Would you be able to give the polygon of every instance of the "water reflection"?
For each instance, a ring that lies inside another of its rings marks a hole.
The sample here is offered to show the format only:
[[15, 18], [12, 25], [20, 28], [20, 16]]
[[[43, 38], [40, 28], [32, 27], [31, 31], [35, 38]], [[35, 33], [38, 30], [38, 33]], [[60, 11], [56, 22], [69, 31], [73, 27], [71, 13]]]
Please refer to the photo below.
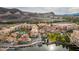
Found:
[[50, 51], [67, 51], [70, 50], [64, 47], [63, 49], [62, 45], [58, 46], [57, 46], [54, 44], [50, 45], [48, 47], [49, 52]]
[[[26, 47], [26, 48], [17, 48], [15, 49], [16, 51], [68, 51], [69, 49], [65, 48], [62, 47], [62, 45], [59, 46], [56, 46], [55, 44], [52, 44], [47, 46], [47, 45], [43, 45], [42, 47], [34, 46], [33, 47]], [[10, 49], [11, 51], [12, 49]], [[14, 49], [13, 50], [14, 50]]]

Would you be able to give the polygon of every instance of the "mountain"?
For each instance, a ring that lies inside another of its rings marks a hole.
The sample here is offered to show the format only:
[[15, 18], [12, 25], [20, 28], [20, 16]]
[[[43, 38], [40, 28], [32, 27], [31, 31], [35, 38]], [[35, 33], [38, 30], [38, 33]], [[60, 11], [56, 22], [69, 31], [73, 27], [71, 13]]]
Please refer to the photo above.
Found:
[[63, 14], [66, 16], [79, 16], [79, 13], [73, 13], [71, 14]]
[[17, 12], [21, 12], [19, 13], [22, 14], [22, 11], [18, 9], [14, 8], [11, 9], [0, 7], [0, 14], [4, 14], [8, 12], [11, 12], [9, 13], [13, 14]]
[[20, 18], [23, 14], [23, 12], [21, 10], [14, 8], [11, 9], [0, 7], [0, 20], [9, 19], [15, 19]]
[[55, 14], [54, 12], [42, 13], [37, 13], [29, 12], [25, 12], [16, 8], [13, 8], [9, 9], [11, 8], [6, 8], [0, 7], [0, 22], [3, 21], [1, 22], [6, 21], [21, 21], [19, 20], [24, 21], [22, 20], [26, 21], [24, 20], [31, 20], [29, 19], [33, 20], [37, 20], [48, 19], [52, 19]]

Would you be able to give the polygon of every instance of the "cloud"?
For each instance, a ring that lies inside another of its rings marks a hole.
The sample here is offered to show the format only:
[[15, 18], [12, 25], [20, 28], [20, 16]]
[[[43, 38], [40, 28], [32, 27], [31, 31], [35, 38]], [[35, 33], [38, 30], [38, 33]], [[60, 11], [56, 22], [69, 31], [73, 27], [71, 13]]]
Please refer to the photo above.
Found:
[[69, 12], [74, 13], [79, 12], [79, 8], [77, 7], [71, 7], [70, 9], [69, 7]]
[[79, 8], [77, 7], [14, 7], [17, 8], [23, 11], [36, 12], [41, 13], [50, 12], [54, 12], [56, 14], [62, 14], [75, 13], [79, 12]]
[[25, 11], [36, 12], [41, 13], [50, 12], [54, 12], [56, 14], [62, 14], [69, 13], [68, 10], [68, 8], [66, 7], [19, 7], [18, 9]]

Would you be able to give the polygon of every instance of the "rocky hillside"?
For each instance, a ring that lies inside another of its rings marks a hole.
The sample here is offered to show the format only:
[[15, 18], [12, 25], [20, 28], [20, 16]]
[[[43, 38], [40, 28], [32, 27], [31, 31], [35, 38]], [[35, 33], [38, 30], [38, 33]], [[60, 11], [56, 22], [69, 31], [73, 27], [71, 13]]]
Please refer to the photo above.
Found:
[[16, 8], [6, 8], [0, 7], [0, 22], [3, 21], [3, 22], [8, 20], [13, 21], [21, 21], [19, 20], [23, 21], [24, 19], [24, 21], [29, 20], [37, 20], [48, 19], [52, 19], [55, 14], [53, 12], [43, 13], [37, 13], [29, 12], [25, 12]]
[[15, 14], [16, 12], [20, 12], [22, 15], [22, 11], [18, 9], [14, 8], [11, 9], [0, 7], [0, 14], [4, 14], [8, 12], [12, 13], [10, 14]]

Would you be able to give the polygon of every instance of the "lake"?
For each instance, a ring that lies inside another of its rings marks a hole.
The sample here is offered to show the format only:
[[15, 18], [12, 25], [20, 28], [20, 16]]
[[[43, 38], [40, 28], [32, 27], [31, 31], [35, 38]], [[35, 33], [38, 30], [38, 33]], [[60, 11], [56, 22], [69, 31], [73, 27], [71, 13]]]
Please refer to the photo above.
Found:
[[23, 48], [10, 49], [7, 51], [68, 51], [70, 49], [64, 48], [61, 46], [63, 45], [57, 46], [54, 44], [48, 45], [48, 46], [44, 44], [45, 45], [43, 45], [40, 47], [36, 46]]

